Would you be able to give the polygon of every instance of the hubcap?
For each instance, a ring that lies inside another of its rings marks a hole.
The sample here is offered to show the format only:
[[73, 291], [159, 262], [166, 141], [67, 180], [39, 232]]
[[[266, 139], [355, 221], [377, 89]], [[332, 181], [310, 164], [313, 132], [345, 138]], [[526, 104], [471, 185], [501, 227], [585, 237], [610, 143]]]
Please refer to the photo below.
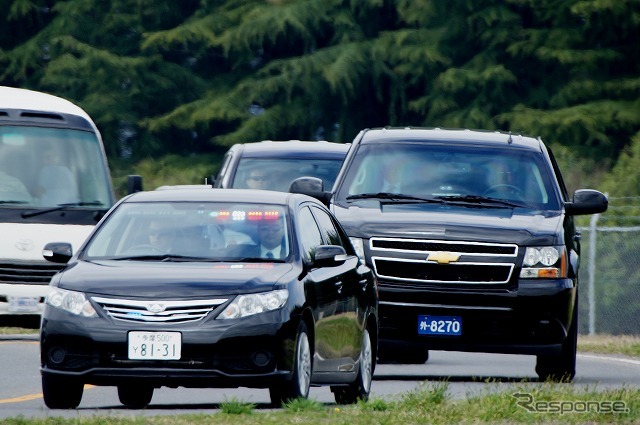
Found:
[[362, 378], [362, 385], [365, 392], [369, 392], [371, 384], [372, 378], [372, 352], [370, 339], [369, 334], [367, 330], [365, 330], [363, 340], [363, 345], [361, 354], [360, 371]]
[[311, 365], [310, 349], [307, 334], [303, 332], [300, 336], [298, 343], [298, 356], [297, 360], [298, 366], [297, 370], [298, 378], [298, 382], [300, 393], [303, 397], [307, 397], [310, 385]]

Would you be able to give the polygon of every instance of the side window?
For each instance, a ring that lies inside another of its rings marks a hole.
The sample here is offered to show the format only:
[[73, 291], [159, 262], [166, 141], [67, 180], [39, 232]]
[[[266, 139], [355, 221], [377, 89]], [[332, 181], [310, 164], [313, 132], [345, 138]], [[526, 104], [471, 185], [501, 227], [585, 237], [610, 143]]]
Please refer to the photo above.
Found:
[[325, 243], [344, 247], [348, 254], [350, 252], [349, 246], [350, 244], [346, 238], [340, 231], [328, 213], [320, 208], [313, 207], [313, 212], [320, 227], [320, 231], [322, 232]]
[[221, 187], [223, 178], [226, 173], [232, 158], [233, 158], [233, 154], [229, 151], [225, 156], [221, 167], [216, 177], [216, 181], [215, 183], [216, 187]]
[[308, 261], [312, 259], [314, 255], [317, 246], [323, 244], [321, 233], [315, 220], [311, 212], [308, 207], [305, 207], [300, 210], [298, 225], [298, 232], [300, 236], [300, 243], [302, 250], [302, 255], [304, 259]]

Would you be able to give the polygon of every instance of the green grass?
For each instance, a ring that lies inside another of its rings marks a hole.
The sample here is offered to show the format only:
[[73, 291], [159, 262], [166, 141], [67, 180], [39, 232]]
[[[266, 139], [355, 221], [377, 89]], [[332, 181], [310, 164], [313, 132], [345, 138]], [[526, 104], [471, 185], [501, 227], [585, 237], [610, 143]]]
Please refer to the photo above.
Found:
[[270, 424], [277, 425], [298, 424], [359, 425], [430, 424], [474, 423], [509, 424], [517, 423], [528, 424], [551, 423], [581, 424], [586, 423], [640, 423], [640, 388], [624, 388], [615, 390], [579, 389], [569, 384], [526, 384], [500, 392], [487, 391], [482, 394], [462, 399], [454, 399], [448, 395], [448, 383], [431, 383], [427, 382], [418, 389], [400, 395], [393, 401], [372, 400], [348, 406], [325, 405], [311, 400], [295, 400], [285, 405], [284, 409], [266, 410], [255, 409], [254, 405], [236, 400], [221, 404], [220, 412], [212, 414], [141, 417], [126, 418], [122, 417], [62, 418], [52, 416], [44, 419], [29, 419], [19, 418], [5, 419], [3, 424], [12, 425], [71, 425], [144, 425], [148, 424], [169, 425], [203, 425], [207, 424], [236, 425]]

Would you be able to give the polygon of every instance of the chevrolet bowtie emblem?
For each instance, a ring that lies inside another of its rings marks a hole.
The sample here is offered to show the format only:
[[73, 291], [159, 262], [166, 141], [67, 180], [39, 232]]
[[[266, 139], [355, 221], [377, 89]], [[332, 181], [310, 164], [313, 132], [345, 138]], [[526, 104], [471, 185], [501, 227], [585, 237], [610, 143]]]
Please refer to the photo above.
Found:
[[427, 257], [427, 261], [431, 261], [436, 262], [439, 264], [447, 264], [458, 261], [461, 255], [449, 252], [433, 252]]

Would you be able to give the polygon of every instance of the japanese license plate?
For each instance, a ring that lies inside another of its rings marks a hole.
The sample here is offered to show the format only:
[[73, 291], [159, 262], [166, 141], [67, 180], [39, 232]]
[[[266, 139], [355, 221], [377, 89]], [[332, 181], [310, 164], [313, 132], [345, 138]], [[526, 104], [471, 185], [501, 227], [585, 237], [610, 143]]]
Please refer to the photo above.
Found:
[[176, 360], [181, 358], [181, 333], [177, 332], [151, 332], [131, 331], [128, 335], [128, 358], [138, 360]]
[[9, 304], [8, 307], [8, 311], [12, 313], [23, 313], [38, 312], [38, 307], [39, 297], [17, 297], [9, 296], [8, 299]]
[[418, 334], [429, 335], [442, 335], [459, 336], [462, 332], [462, 321], [460, 316], [441, 316], [419, 315], [418, 320]]

